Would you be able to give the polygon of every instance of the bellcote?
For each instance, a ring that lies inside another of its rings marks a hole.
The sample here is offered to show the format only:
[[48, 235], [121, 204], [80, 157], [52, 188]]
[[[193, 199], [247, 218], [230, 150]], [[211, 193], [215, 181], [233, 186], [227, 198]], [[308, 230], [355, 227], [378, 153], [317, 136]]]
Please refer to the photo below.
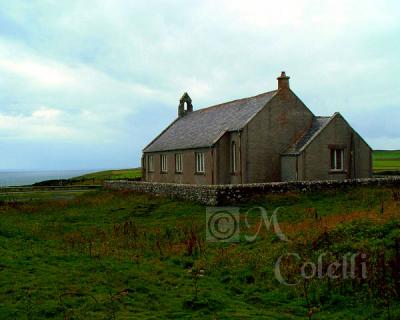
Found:
[[[185, 92], [180, 99], [179, 103], [178, 112], [178, 117], [182, 117], [186, 114], [193, 111], [192, 99], [190, 97], [187, 92]], [[186, 105], [186, 109], [185, 107]]]

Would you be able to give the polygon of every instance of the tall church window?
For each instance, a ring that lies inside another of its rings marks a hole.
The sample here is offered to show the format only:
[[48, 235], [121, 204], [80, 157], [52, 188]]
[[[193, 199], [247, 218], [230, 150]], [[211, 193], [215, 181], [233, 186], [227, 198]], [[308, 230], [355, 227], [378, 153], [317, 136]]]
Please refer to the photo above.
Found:
[[195, 162], [196, 160], [195, 167], [196, 173], [204, 173], [205, 171], [204, 153], [202, 152], [196, 152], [195, 155]]
[[152, 155], [148, 155], [148, 172], [154, 172], [154, 156]]
[[231, 144], [231, 169], [232, 173], [236, 173], [237, 171], [237, 156], [236, 143], [233, 141]]
[[330, 150], [331, 154], [330, 156], [331, 158], [331, 170], [334, 171], [343, 171], [344, 169], [344, 150], [342, 149], [332, 149]]
[[175, 172], [178, 173], [182, 173], [183, 171], [183, 163], [182, 159], [183, 157], [181, 153], [177, 153], [176, 155], [175, 153]]
[[166, 154], [162, 154], [160, 159], [160, 163], [161, 173], [167, 173], [168, 169], [167, 156]]

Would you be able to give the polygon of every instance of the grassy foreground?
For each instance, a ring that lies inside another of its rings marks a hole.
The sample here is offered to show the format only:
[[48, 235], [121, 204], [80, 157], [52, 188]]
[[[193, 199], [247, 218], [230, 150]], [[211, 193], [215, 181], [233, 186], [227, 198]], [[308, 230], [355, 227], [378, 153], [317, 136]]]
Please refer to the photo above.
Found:
[[[174, 318], [191, 319], [398, 319], [400, 315], [400, 189], [359, 188], [328, 193], [272, 195], [241, 206], [240, 233], [239, 242], [210, 242], [206, 240], [206, 207], [197, 204], [137, 194], [96, 191], [82, 194], [73, 199], [63, 199], [30, 202], [0, 203], [0, 319], [160, 319]], [[353, 278], [313, 278], [306, 280], [299, 276], [302, 260], [317, 262], [319, 253], [325, 253], [323, 268], [325, 274], [330, 262], [339, 261], [348, 252], [365, 254], [365, 260], [357, 259]], [[280, 228], [290, 241], [283, 241], [266, 228], [254, 206], [264, 206], [270, 216], [274, 208], [281, 207], [277, 214]], [[289, 282], [299, 282], [294, 286], [287, 286], [277, 282], [274, 267], [279, 257], [290, 252], [299, 254], [301, 260], [284, 258], [281, 268], [283, 277]], [[360, 272], [364, 261], [368, 278], [362, 278]], [[245, 237], [258, 235], [254, 240]], [[249, 213], [246, 221], [245, 212]]]

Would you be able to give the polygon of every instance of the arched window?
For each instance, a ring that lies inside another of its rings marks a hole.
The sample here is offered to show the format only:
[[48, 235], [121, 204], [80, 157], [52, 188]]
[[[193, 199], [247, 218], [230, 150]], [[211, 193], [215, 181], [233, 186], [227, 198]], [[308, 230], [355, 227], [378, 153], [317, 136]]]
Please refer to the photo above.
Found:
[[232, 173], [236, 173], [237, 171], [237, 156], [236, 147], [236, 143], [233, 141], [231, 144], [231, 169]]

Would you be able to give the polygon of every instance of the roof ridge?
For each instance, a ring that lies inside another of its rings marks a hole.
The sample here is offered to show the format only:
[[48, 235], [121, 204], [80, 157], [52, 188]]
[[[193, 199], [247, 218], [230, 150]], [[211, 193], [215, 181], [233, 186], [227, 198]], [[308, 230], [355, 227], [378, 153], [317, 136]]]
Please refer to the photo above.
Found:
[[184, 149], [188, 149], [212, 146], [219, 137], [225, 132], [232, 129], [237, 130], [243, 128], [248, 122], [256, 114], [277, 94], [278, 90], [273, 90], [250, 97], [238, 99], [201, 109], [185, 114], [185, 116], [178, 118], [168, 127], [161, 132], [153, 141], [144, 148], [144, 152], [151, 152]]
[[273, 90], [271, 91], [270, 91], [258, 94], [257, 95], [244, 98], [241, 98], [218, 104], [210, 106], [203, 108], [198, 109], [192, 112], [193, 113], [194, 113], [205, 110], [218, 107], [235, 102], [237, 102], [242, 101], [259, 97], [263, 95], [270, 94], [275, 92], [279, 90]]

